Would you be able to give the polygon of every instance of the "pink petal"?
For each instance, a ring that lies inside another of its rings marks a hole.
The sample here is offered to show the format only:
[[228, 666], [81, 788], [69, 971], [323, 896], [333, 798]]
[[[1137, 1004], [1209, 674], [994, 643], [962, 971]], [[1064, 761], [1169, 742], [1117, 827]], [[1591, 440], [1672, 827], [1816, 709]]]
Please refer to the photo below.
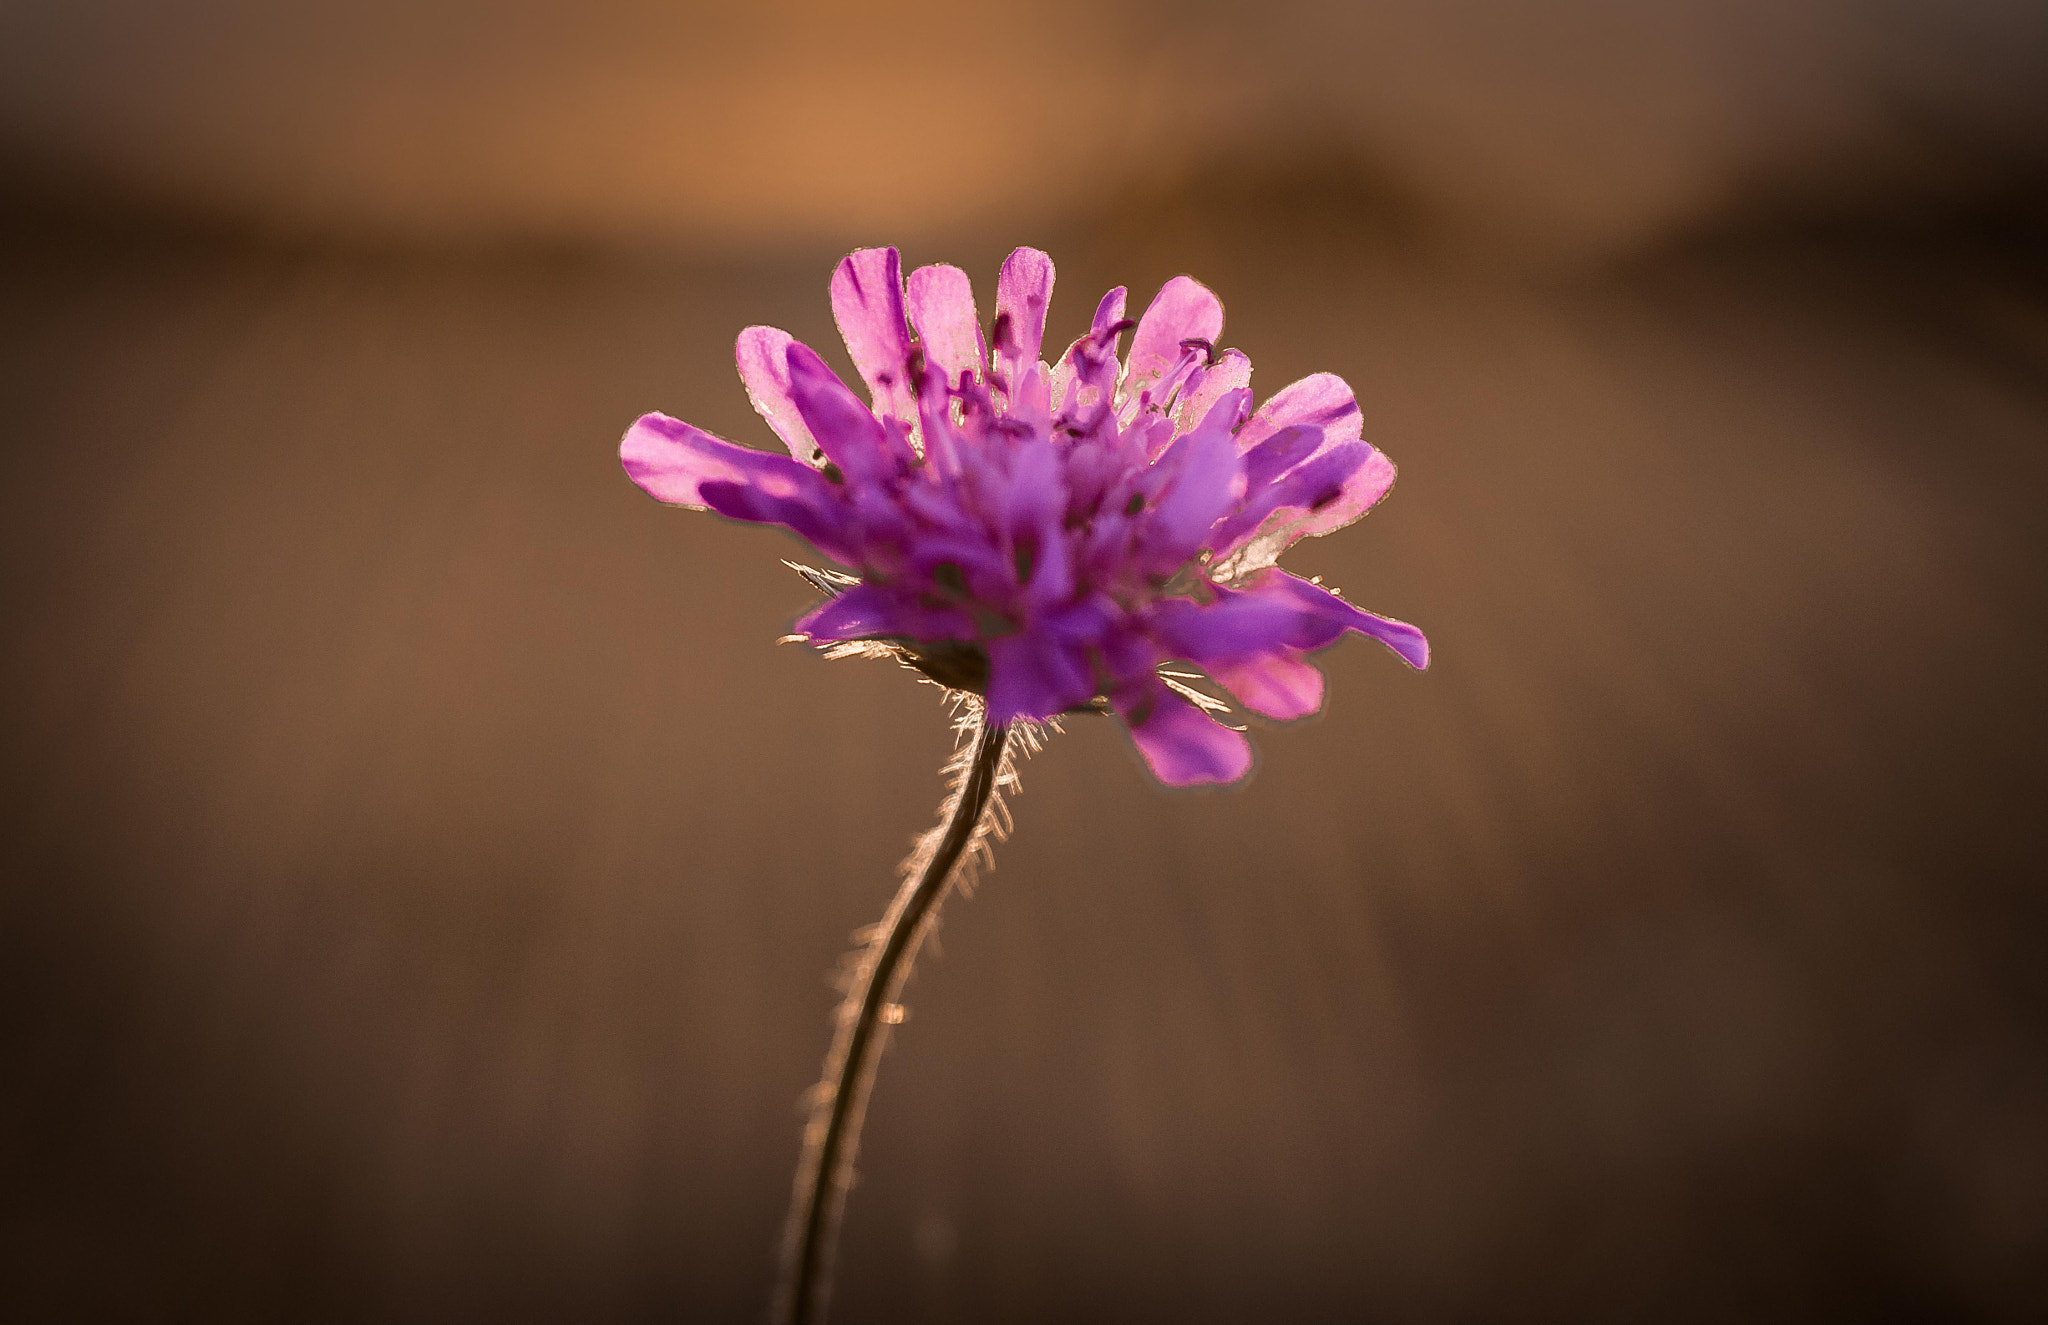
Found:
[[1312, 510], [1296, 532], [1296, 537], [1324, 535], [1352, 523], [1384, 497], [1394, 484], [1396, 474], [1395, 465], [1376, 448], [1366, 462], [1346, 479], [1337, 495], [1318, 509]]
[[[1381, 496], [1391, 481], [1391, 466], [1369, 444], [1355, 440], [1324, 448], [1320, 435], [1312, 428], [1296, 425], [1277, 433], [1245, 455], [1248, 489], [1245, 504], [1217, 529], [1210, 545], [1218, 558], [1227, 557], [1255, 535], [1272, 540], [1274, 556], [1304, 535], [1312, 522], [1324, 519], [1334, 510], [1343, 515], [1339, 523], [1349, 523]], [[1305, 449], [1313, 456], [1256, 487], [1250, 486], [1253, 477], [1286, 460]]]
[[1055, 277], [1054, 267], [1047, 254], [1033, 248], [1019, 247], [1006, 260], [999, 275], [996, 325], [991, 337], [997, 367], [1007, 383], [1014, 384], [1041, 353], [1044, 327]]
[[700, 488], [706, 482], [746, 483], [782, 480], [793, 487], [803, 481], [825, 487], [822, 478], [804, 469], [805, 480], [788, 471], [788, 459], [722, 440], [662, 413], [650, 413], [637, 420], [621, 439], [621, 464], [634, 483], [661, 502], [707, 510]]
[[948, 390], [949, 385], [957, 386], [957, 377], [949, 384], [941, 367], [928, 361], [918, 386], [917, 401], [922, 427], [922, 442], [925, 459], [935, 472], [949, 480], [957, 479], [963, 469], [964, 441], [951, 419], [953, 397]]
[[1175, 368], [1188, 351], [1188, 342], [1201, 342], [1200, 350], [1206, 358], [1223, 330], [1223, 306], [1211, 291], [1188, 276], [1177, 276], [1166, 283], [1139, 321], [1126, 364], [1122, 399], [1136, 401], [1141, 393]]
[[1128, 725], [1132, 740], [1155, 776], [1166, 785], [1226, 784], [1239, 780], [1250, 770], [1252, 759], [1250, 744], [1244, 734], [1222, 726], [1156, 679], [1136, 689], [1129, 702], [1120, 698], [1117, 707]]
[[1319, 373], [1292, 383], [1267, 401], [1239, 433], [1239, 448], [1248, 450], [1281, 429], [1293, 425], [1308, 425], [1323, 429], [1327, 446], [1358, 439], [1362, 434], [1362, 420], [1351, 387], [1334, 374]]
[[1236, 350], [1222, 351], [1215, 366], [1196, 369], [1182, 389], [1172, 413], [1177, 425], [1183, 432], [1199, 423], [1218, 399], [1227, 392], [1249, 386], [1253, 367], [1247, 356]]
[[641, 417], [627, 432], [621, 442], [621, 464], [633, 482], [656, 499], [671, 504], [718, 511], [733, 518], [785, 525], [833, 558], [852, 565], [858, 560], [847, 529], [845, 512], [832, 485], [815, 471], [784, 456], [735, 445], [658, 412]]
[[774, 327], [756, 326], [743, 329], [736, 343], [736, 357], [739, 373], [752, 405], [798, 461], [815, 466], [823, 462], [824, 456], [802, 418], [791, 393], [786, 354], [793, 337]]
[[[1394, 481], [1394, 466], [1376, 451], [1331, 494], [1312, 494], [1308, 509], [1280, 509], [1288, 503], [1271, 503], [1279, 513], [1267, 518], [1253, 509], [1260, 500], [1255, 486], [1242, 519], [1232, 521], [1228, 530], [1219, 533], [1219, 552], [1226, 544], [1245, 549], [1238, 562], [1248, 566], [1270, 565], [1301, 537], [1325, 535], [1356, 520], [1385, 495]], [[1250, 453], [1290, 427], [1315, 427], [1323, 432], [1321, 453], [1326, 454], [1359, 440], [1363, 422], [1350, 386], [1333, 374], [1316, 374], [1289, 385], [1265, 404], [1238, 434], [1239, 446]]]
[[931, 265], [914, 270], [908, 279], [907, 308], [928, 360], [943, 371], [947, 387], [957, 386], [963, 371], [981, 377], [985, 360], [971, 282], [964, 270], [948, 265]]
[[1084, 409], [1106, 401], [1117, 380], [1116, 342], [1121, 333], [1117, 328], [1124, 324], [1125, 287], [1116, 287], [1103, 296], [1092, 319], [1090, 331], [1073, 342], [1054, 369], [1050, 382], [1050, 400], [1055, 411], [1067, 411], [1071, 387], [1080, 387], [1072, 404]]
[[1127, 289], [1120, 286], [1109, 290], [1100, 301], [1091, 321], [1091, 334], [1100, 339], [1106, 339], [1120, 323], [1124, 323]]
[[856, 250], [841, 262], [831, 281], [831, 299], [836, 320], [852, 360], [870, 390], [875, 412], [896, 417], [908, 425], [916, 420], [915, 403], [908, 378], [909, 338], [904, 312], [899, 252], [892, 248]]
[[1206, 667], [1207, 673], [1250, 710], [1277, 720], [1294, 720], [1317, 712], [1323, 703], [1324, 677], [1317, 667], [1294, 655], [1275, 655], [1246, 662]]

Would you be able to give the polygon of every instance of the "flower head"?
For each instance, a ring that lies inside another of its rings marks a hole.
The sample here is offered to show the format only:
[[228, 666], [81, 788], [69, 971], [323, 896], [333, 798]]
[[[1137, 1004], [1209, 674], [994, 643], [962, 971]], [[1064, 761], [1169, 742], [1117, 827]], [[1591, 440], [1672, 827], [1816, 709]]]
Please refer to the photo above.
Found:
[[790, 450], [787, 457], [729, 443], [662, 414], [644, 415], [624, 436], [620, 457], [632, 481], [661, 501], [786, 527], [856, 574], [796, 625], [812, 641], [884, 641], [940, 682], [983, 694], [992, 724], [1106, 705], [1121, 716], [1151, 770], [1167, 784], [1234, 782], [1250, 769], [1251, 747], [1242, 732], [1217, 722], [1161, 664], [1193, 663], [1255, 713], [1290, 720], [1320, 708], [1324, 677], [1305, 657], [1354, 629], [1383, 642], [1415, 668], [1427, 666], [1427, 643], [1416, 628], [1359, 609], [1325, 588], [1276, 568], [1277, 557], [1302, 536], [1326, 534], [1358, 518], [1392, 486], [1395, 467], [1361, 437], [1361, 417], [1349, 386], [1329, 373], [1294, 382], [1253, 412], [1248, 358], [1216, 347], [1223, 307], [1207, 288], [1185, 276], [1169, 280], [1136, 323], [1125, 317], [1125, 290], [1115, 288], [1099, 303], [1090, 328], [1051, 366], [1038, 357], [1055, 273], [1045, 253], [1021, 247], [1001, 267], [994, 318], [984, 335], [967, 274], [949, 265], [924, 266], [903, 279], [896, 249], [859, 250], [840, 263], [830, 286], [835, 318], [871, 399], [865, 405], [813, 351], [776, 328], [748, 327], [737, 339], [738, 372], [755, 407]]

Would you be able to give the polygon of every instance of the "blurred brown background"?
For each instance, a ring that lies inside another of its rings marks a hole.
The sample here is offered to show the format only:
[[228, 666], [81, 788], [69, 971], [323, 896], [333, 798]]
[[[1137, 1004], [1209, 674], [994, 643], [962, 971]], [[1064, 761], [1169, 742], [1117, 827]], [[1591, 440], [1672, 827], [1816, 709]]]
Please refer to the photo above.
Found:
[[617, 471], [618, 433], [651, 407], [766, 446], [730, 366], [737, 328], [775, 322], [838, 357], [824, 286], [839, 253], [877, 241], [969, 268], [988, 307], [1001, 254], [1033, 242], [1060, 263], [1051, 342], [1078, 332], [1101, 289], [1193, 272], [1219, 291], [1263, 393], [1318, 368], [1346, 375], [1403, 481], [1370, 520], [1291, 559], [1430, 632], [1437, 662], [1419, 677], [1363, 641], [1333, 650], [1325, 715], [1257, 735], [1262, 767], [1239, 792], [1164, 794], [1108, 723], [1080, 721], [1027, 768], [1017, 835], [976, 897], [955, 902], [879, 1083], [837, 1298], [839, 1322], [2040, 1320], [2048, 1305], [2048, 917], [2042, 882], [2048, 531], [2048, 9], [1994, 0], [1155, 4], [753, 4], [15, 0], [0, 11], [0, 844], [0, 1136], [10, 1319], [751, 1321], [761, 1312], [837, 954], [885, 902], [895, 861], [930, 817], [949, 735], [933, 695], [891, 667], [826, 662], [772, 642], [808, 600], [779, 534], [657, 508]]

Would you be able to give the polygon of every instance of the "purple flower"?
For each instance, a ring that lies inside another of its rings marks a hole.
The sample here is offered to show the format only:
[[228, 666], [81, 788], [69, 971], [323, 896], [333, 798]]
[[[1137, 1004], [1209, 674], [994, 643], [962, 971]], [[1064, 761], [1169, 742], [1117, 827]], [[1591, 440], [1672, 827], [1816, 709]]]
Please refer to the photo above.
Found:
[[[657, 500], [786, 527], [858, 575], [796, 625], [813, 642], [881, 640], [942, 683], [984, 694], [991, 724], [1107, 705], [1121, 716], [1152, 771], [1166, 784], [1229, 783], [1249, 771], [1251, 748], [1242, 732], [1218, 723], [1161, 664], [1195, 664], [1251, 711], [1284, 720], [1319, 709], [1324, 677], [1305, 657], [1353, 629], [1383, 642], [1416, 669], [1427, 665], [1427, 643], [1417, 628], [1367, 612], [1274, 564], [1293, 542], [1355, 521], [1392, 486], [1394, 465], [1361, 438], [1361, 417], [1349, 386], [1329, 373], [1301, 379], [1253, 411], [1248, 358], [1216, 348], [1223, 307], [1208, 289], [1185, 275], [1169, 281], [1134, 325], [1120, 287], [1100, 301], [1090, 329], [1051, 367], [1038, 358], [1055, 271], [1045, 253], [1021, 247], [1001, 267], [994, 318], [984, 336], [967, 274], [939, 264], [902, 276], [895, 248], [859, 250], [840, 263], [830, 286], [835, 317], [872, 402], [864, 405], [815, 352], [773, 327], [748, 327], [737, 339], [738, 370], [754, 406], [788, 447], [789, 458], [733, 444], [661, 414], [645, 415], [624, 435], [620, 457], [630, 478]], [[1118, 360], [1122, 333], [1135, 327], [1129, 354]]]

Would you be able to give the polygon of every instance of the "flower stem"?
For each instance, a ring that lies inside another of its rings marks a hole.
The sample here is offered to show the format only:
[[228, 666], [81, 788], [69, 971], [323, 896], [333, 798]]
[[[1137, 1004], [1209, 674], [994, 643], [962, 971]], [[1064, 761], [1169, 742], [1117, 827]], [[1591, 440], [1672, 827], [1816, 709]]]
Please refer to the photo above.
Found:
[[941, 812], [943, 824], [913, 856], [903, 884], [862, 953], [837, 1016], [837, 1026], [805, 1134], [783, 1252], [783, 1272], [772, 1318], [788, 1325], [815, 1325], [823, 1319], [838, 1231], [851, 1181], [865, 1108], [889, 1025], [901, 1020], [899, 998], [920, 945], [931, 928], [963, 855], [975, 841], [1002, 769], [1009, 733], [1007, 727], [977, 722], [970, 752], [964, 747], [958, 783]]

